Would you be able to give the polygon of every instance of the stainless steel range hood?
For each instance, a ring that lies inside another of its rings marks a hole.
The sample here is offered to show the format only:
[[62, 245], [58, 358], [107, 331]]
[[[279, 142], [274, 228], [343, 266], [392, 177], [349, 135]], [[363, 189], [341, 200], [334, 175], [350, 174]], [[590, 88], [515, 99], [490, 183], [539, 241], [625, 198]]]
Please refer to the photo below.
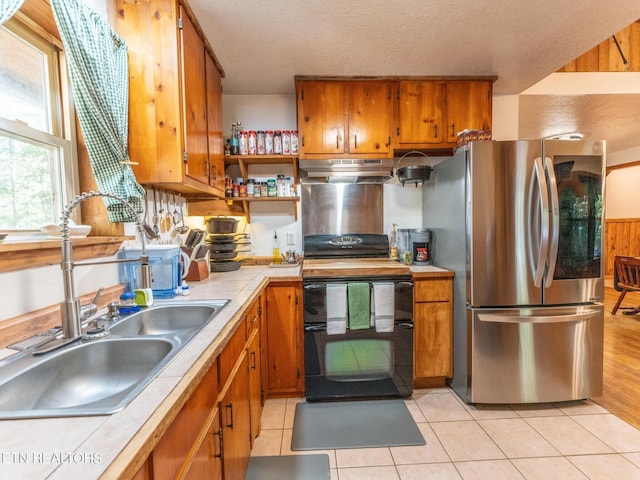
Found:
[[394, 159], [390, 158], [388, 159], [338, 159], [316, 160], [300, 160], [299, 162], [301, 183], [383, 183], [389, 180], [393, 177], [393, 165]]

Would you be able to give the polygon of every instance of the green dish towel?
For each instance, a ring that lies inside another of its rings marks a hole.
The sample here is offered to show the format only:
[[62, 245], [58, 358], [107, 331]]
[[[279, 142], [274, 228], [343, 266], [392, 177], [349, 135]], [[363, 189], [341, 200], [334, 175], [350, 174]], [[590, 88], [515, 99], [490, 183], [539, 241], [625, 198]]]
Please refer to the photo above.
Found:
[[349, 327], [351, 330], [366, 329], [370, 328], [370, 297], [369, 282], [352, 282], [348, 284], [348, 306], [349, 312], [348, 316], [349, 320]]

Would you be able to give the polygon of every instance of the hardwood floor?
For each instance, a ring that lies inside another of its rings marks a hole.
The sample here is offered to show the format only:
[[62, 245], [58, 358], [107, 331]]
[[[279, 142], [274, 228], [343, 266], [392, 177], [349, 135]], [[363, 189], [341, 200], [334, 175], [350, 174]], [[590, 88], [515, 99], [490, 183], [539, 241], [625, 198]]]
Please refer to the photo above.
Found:
[[619, 295], [617, 291], [609, 287], [605, 287], [604, 347], [603, 390], [603, 396], [591, 399], [615, 415], [640, 429], [640, 315], [624, 315], [623, 307], [632, 307], [640, 305], [640, 293], [628, 293], [615, 316], [610, 314], [611, 310]]

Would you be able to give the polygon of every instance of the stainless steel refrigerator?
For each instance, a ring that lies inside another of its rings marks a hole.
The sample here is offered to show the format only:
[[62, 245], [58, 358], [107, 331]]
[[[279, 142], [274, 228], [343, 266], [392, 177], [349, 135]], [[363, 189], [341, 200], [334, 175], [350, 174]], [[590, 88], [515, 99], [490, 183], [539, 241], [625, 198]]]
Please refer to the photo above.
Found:
[[454, 156], [436, 165], [430, 182], [424, 185], [423, 200], [424, 225], [432, 231], [432, 257], [435, 265], [454, 270], [453, 341], [454, 373], [450, 385], [467, 403], [534, 403], [582, 399], [602, 395], [603, 316], [604, 285], [602, 260], [605, 142], [538, 141], [474, 142]]

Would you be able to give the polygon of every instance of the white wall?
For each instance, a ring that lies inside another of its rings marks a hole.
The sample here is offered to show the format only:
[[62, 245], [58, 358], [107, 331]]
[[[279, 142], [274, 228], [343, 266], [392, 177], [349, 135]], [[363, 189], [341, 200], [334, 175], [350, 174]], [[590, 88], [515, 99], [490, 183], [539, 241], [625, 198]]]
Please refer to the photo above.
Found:
[[640, 218], [640, 166], [633, 166], [631, 167], [617, 169], [610, 172], [606, 179], [605, 213], [606, 219], [611, 219]]

